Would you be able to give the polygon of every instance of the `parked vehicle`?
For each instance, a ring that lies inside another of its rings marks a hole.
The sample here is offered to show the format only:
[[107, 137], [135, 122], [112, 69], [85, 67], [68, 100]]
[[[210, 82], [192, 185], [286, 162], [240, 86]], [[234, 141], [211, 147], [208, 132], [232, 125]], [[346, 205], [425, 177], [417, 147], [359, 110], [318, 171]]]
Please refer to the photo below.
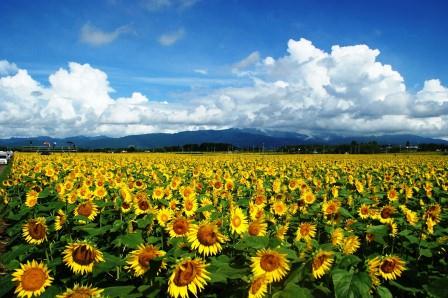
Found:
[[7, 153], [3, 151], [0, 151], [0, 165], [7, 165], [9, 161], [9, 159]]

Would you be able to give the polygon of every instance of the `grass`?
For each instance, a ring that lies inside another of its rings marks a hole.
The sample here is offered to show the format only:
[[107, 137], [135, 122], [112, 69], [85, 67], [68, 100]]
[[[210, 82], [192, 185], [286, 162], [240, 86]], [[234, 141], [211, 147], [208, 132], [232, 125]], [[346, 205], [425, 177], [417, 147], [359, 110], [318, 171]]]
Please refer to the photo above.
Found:
[[11, 167], [12, 163], [8, 163], [8, 165], [7, 165], [0, 170], [0, 183], [8, 177], [11, 170]]

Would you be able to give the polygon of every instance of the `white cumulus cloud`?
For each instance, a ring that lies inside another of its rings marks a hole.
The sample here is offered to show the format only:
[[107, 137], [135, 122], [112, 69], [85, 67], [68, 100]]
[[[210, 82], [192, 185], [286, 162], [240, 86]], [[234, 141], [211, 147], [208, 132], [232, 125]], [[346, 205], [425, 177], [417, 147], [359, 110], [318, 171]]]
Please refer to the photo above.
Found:
[[[225, 87], [217, 86], [211, 91], [190, 94], [191, 98], [185, 101], [161, 102], [151, 100], [149, 96], [136, 91], [127, 97], [115, 98], [106, 73], [87, 64], [69, 63], [68, 67], [57, 70], [49, 78], [50, 86], [43, 86], [32, 78], [26, 70], [18, 68], [15, 72], [0, 75], [0, 122], [2, 126], [0, 137], [44, 135], [64, 136], [75, 135], [98, 135], [103, 134], [115, 136], [154, 132], [169, 132], [199, 129], [219, 129], [233, 127], [252, 127], [294, 131], [311, 134], [333, 133], [346, 135], [396, 133], [411, 133], [435, 137], [448, 138], [448, 88], [438, 79], [426, 80], [422, 89], [416, 92], [409, 91], [401, 74], [392, 67], [379, 61], [380, 51], [364, 45], [340, 46], [335, 44], [329, 52], [318, 48], [306, 39], [291, 40], [287, 44], [285, 54], [278, 57], [262, 57], [257, 51], [232, 66], [240, 71], [234, 75], [236, 79], [246, 79], [251, 83], [243, 87], [236, 85]], [[149, 84], [159, 82], [157, 78], [145, 80]], [[249, 68], [251, 72], [243, 72]]]
[[8, 62], [9, 61], [4, 60], [0, 60], [0, 75], [6, 75], [11, 74], [17, 72], [18, 68], [17, 68], [16, 64]]

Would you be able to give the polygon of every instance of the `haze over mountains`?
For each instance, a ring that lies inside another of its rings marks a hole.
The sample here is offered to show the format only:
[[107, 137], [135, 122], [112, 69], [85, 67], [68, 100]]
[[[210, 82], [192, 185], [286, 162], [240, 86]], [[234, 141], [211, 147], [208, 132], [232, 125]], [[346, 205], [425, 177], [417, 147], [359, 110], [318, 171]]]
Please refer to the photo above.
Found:
[[318, 136], [310, 136], [293, 132], [276, 131], [272, 130], [248, 129], [231, 128], [223, 130], [211, 130], [185, 131], [171, 134], [167, 133], [155, 133], [127, 136], [115, 138], [103, 136], [91, 137], [79, 136], [64, 138], [55, 138], [43, 136], [31, 138], [18, 138], [0, 139], [0, 146], [17, 147], [34, 145], [32, 146], [37, 146], [41, 145], [45, 142], [55, 143], [59, 146], [68, 146], [67, 142], [73, 142], [77, 147], [88, 149], [115, 148], [125, 148], [132, 146], [139, 148], [159, 148], [169, 146], [181, 146], [187, 144], [216, 143], [224, 143], [231, 144], [240, 148], [261, 147], [268, 149], [288, 145], [297, 145], [326, 144], [331, 145], [344, 144], [348, 144], [354, 141], [361, 143], [365, 143], [374, 141], [381, 145], [403, 145], [408, 142], [413, 145], [427, 143], [448, 144], [448, 141], [408, 134], [383, 135], [379, 136], [343, 136], [331, 134]]

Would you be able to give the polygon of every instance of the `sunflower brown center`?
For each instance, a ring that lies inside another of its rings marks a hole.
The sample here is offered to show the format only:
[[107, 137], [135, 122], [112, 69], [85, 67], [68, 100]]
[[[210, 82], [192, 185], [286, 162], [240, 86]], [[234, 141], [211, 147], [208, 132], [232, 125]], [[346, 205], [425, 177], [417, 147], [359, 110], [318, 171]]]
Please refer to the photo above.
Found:
[[301, 225], [300, 228], [300, 234], [304, 236], [309, 235], [310, 231], [311, 231], [310, 226], [305, 224], [306, 225]]
[[58, 215], [57, 217], [59, 221], [59, 224], [62, 225], [65, 223], [66, 219], [65, 215]]
[[384, 218], [390, 218], [393, 213], [392, 209], [390, 208], [386, 208], [382, 210], [381, 213], [381, 217]]
[[28, 224], [28, 231], [30, 236], [34, 239], [39, 240], [44, 238], [46, 233], [46, 227], [42, 224], [35, 221], [33, 221]]
[[279, 257], [273, 254], [266, 254], [261, 257], [260, 264], [261, 268], [266, 271], [269, 272], [276, 270], [280, 265], [280, 261]]
[[174, 232], [178, 235], [183, 235], [187, 233], [189, 224], [188, 223], [185, 219], [177, 219], [173, 224], [173, 228]]
[[47, 277], [44, 271], [40, 268], [32, 268], [25, 270], [22, 276], [21, 281], [22, 288], [26, 291], [36, 291], [40, 289], [45, 283]]
[[232, 218], [232, 222], [233, 226], [238, 227], [241, 225], [241, 218], [237, 215], [236, 215]]
[[364, 215], [368, 215], [369, 214], [369, 210], [368, 207], [362, 207], [361, 210], [361, 214]]
[[309, 202], [313, 201], [314, 198], [312, 194], [307, 194], [305, 198], [307, 202]]
[[93, 209], [91, 204], [89, 203], [84, 203], [78, 206], [78, 214], [83, 215], [81, 216], [89, 217], [91, 214]]
[[326, 210], [326, 211], [328, 214], [332, 214], [336, 212], [336, 206], [333, 204], [332, 204], [328, 206]]
[[143, 252], [139, 254], [138, 259], [138, 261], [141, 266], [146, 268], [149, 267], [149, 264], [152, 259], [153, 259], [157, 256], [156, 251], [152, 248], [146, 248]]
[[195, 264], [190, 261], [189, 261], [180, 268], [176, 271], [174, 278], [174, 282], [177, 286], [181, 287], [189, 285], [195, 278], [198, 273], [198, 269], [195, 265]]
[[76, 289], [75, 291], [68, 296], [66, 297], [71, 298], [88, 298], [92, 297], [92, 294], [90, 290], [88, 289]]
[[248, 231], [251, 236], [256, 236], [260, 233], [261, 229], [259, 225], [260, 224], [254, 223], [253, 223], [249, 225]]
[[190, 200], [189, 200], [185, 202], [185, 208], [188, 212], [189, 211], [193, 209], [193, 202]]
[[281, 204], [277, 204], [275, 207], [276, 212], [281, 213], [279, 212], [283, 212], [283, 208], [284, 209], [282, 205]]
[[326, 258], [326, 256], [324, 255], [320, 255], [316, 257], [313, 260], [312, 266], [314, 270], [315, 270], [321, 267], [324, 262], [325, 262]]
[[264, 201], [264, 197], [260, 195], [256, 197], [255, 202], [257, 205], [261, 205]]
[[85, 245], [81, 245], [81, 246], [75, 248], [72, 254], [73, 260], [77, 263], [81, 265], [88, 265], [94, 262], [96, 255], [94, 251], [90, 249]]
[[394, 271], [395, 267], [395, 262], [391, 260], [384, 260], [380, 267], [382, 271], [386, 273], [390, 273]]
[[122, 204], [122, 208], [127, 209], [131, 206], [128, 204], [129, 203], [124, 202]]
[[189, 197], [191, 195], [191, 191], [189, 189], [185, 189], [187, 190], [184, 190], [184, 195], [185, 197]]
[[217, 242], [218, 240], [218, 236], [213, 225], [209, 224], [201, 226], [198, 230], [197, 237], [199, 242], [203, 245], [207, 246], [211, 246]]
[[252, 284], [250, 290], [253, 295], [255, 295], [259, 290], [262, 287], [263, 283], [263, 277], [258, 277], [260, 278], [255, 279]]
[[149, 203], [145, 200], [140, 200], [138, 203], [139, 208], [142, 210], [147, 210], [149, 207]]

